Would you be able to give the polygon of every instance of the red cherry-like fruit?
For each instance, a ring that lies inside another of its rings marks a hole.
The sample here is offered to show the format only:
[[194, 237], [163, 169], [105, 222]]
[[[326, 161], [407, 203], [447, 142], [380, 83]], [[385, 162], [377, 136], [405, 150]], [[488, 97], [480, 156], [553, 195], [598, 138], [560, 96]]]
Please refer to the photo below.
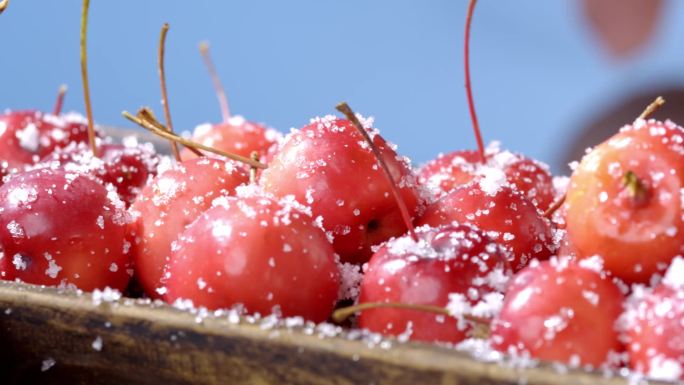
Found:
[[[473, 306], [488, 300], [493, 294], [499, 300], [503, 295], [499, 292], [510, 273], [505, 252], [481, 231], [469, 225], [456, 225], [437, 228], [422, 227], [416, 230], [419, 241], [415, 241], [409, 236], [392, 239], [382, 246], [370, 260], [362, 281], [359, 304], [371, 302], [428, 305], [446, 307], [451, 297], [458, 294]], [[466, 338], [470, 327], [453, 318], [417, 310], [390, 308], [376, 308], [361, 311], [358, 321], [359, 327], [388, 335], [400, 335], [409, 332], [409, 339], [432, 342], [436, 341], [457, 343]]]
[[[260, 183], [265, 191], [280, 197], [292, 195], [300, 202], [310, 205], [313, 216], [333, 238], [333, 245], [343, 262], [363, 263], [372, 255], [371, 247], [395, 236], [401, 235], [407, 231], [389, 182], [367, 143], [350, 121], [329, 116], [315, 119], [310, 124], [288, 136], [281, 149], [261, 176]], [[401, 195], [411, 215], [417, 215], [421, 202], [409, 164], [394, 151], [375, 130], [370, 134], [399, 186]]]
[[144, 189], [130, 209], [136, 221], [132, 224], [135, 238], [132, 251], [137, 279], [147, 295], [158, 299], [165, 289], [161, 279], [170, 257], [172, 245], [184, 229], [202, 213], [211, 207], [211, 203], [216, 198], [233, 194], [236, 187], [247, 182], [249, 178], [243, 167], [233, 162], [204, 157], [185, 160], [154, 178]]
[[581, 258], [599, 255], [604, 259], [606, 268], [627, 283], [648, 282], [653, 274], [664, 271], [674, 257], [684, 252], [684, 227], [682, 190], [684, 185], [684, 129], [669, 121], [665, 122], [637, 120], [634, 124], [625, 127], [617, 134], [595, 148], [584, 157], [572, 175], [566, 198], [566, 226], [570, 240]]
[[514, 271], [518, 271], [525, 267], [532, 259], [543, 260], [548, 259], [555, 250], [550, 222], [541, 215], [537, 208], [522, 195], [509, 187], [505, 183], [498, 185], [493, 181], [483, 179], [478, 183], [472, 183], [455, 189], [429, 206], [418, 222], [419, 226], [427, 224], [431, 226], [447, 225], [453, 222], [464, 223], [470, 223], [483, 230], [498, 243], [506, 247], [512, 253], [510, 264]]
[[91, 175], [104, 184], [112, 183], [122, 200], [128, 205], [132, 204], [148, 180], [156, 174], [156, 170], [159, 163], [159, 157], [151, 146], [143, 145], [134, 142], [127, 144], [100, 143], [97, 147], [97, 157], [93, 156], [92, 152], [86, 144], [72, 145], [54, 152], [42, 161], [37, 167], [62, 168], [69, 171], [83, 173]]
[[475, 178], [475, 171], [477, 163], [480, 162], [480, 156], [477, 150], [461, 150], [443, 154], [439, 154], [438, 157], [430, 161], [421, 167], [418, 171], [418, 180], [420, 184], [427, 186], [437, 193], [440, 196], [459, 186], [467, 184]]
[[542, 360], [555, 361], [577, 365], [590, 365], [596, 368], [603, 366], [612, 366], [613, 353], [619, 353], [622, 349], [615, 323], [622, 312], [623, 295], [616, 284], [604, 274], [589, 266], [583, 266], [571, 260], [554, 258], [526, 268], [514, 276], [506, 292], [502, 309], [492, 325], [490, 340], [494, 348], [501, 351], [523, 355]]
[[[253, 152], [257, 152], [262, 159], [266, 156], [270, 148], [278, 143], [281, 139], [281, 134], [274, 130], [266, 127], [258, 123], [250, 122], [240, 116], [232, 116], [227, 121], [215, 124], [203, 124], [196, 127], [192, 136], [192, 140], [201, 144], [228, 152], [246, 157], [250, 157]], [[185, 148], [181, 153], [182, 159], [187, 159], [197, 157], [196, 154]]]
[[456, 151], [439, 157], [429, 162], [419, 170], [419, 182], [427, 186], [437, 193], [437, 196], [442, 196], [455, 188], [486, 177], [488, 173], [498, 171], [502, 172], [511, 188], [518, 191], [529, 200], [542, 210], [546, 210], [554, 201], [554, 193], [553, 178], [547, 166], [539, 162], [502, 149], [495, 145], [487, 148], [485, 152], [485, 163], [481, 162], [479, 152], [470, 150]]
[[228, 308], [241, 303], [249, 313], [270, 314], [277, 305], [283, 316], [300, 316], [319, 323], [330, 316], [337, 300], [339, 287], [339, 274], [332, 247], [321, 230], [314, 225], [309, 214], [299, 210], [302, 206], [291, 200], [277, 200], [260, 192], [255, 185], [237, 189], [239, 197], [227, 197], [205, 212], [182, 233], [173, 250], [166, 280], [167, 300], [173, 302], [179, 299], [190, 299], [195, 306], [203, 306], [211, 309]]
[[130, 257], [125, 253], [126, 244], [124, 237], [128, 216], [115, 192], [108, 192], [104, 186], [85, 175], [58, 170], [40, 169], [12, 176], [0, 189], [0, 247], [4, 254], [4, 260], [12, 261], [10, 276], [29, 283], [54, 286], [60, 285], [73, 286], [86, 291], [107, 287], [124, 290], [129, 280]]
[[86, 142], [88, 137], [86, 122], [82, 116], [74, 113], [68, 114], [54, 115], [32, 110], [26, 111], [13, 111], [0, 114], [0, 162], [5, 162], [9, 169], [21, 169], [25, 166], [34, 164], [57, 148], [64, 147], [70, 143]]
[[628, 349], [631, 368], [656, 379], [676, 381], [684, 379], [684, 325], [682, 321], [684, 317], [684, 260], [680, 257], [676, 257], [668, 270], [663, 280], [652, 292], [648, 291], [641, 295], [633, 294], [624, 317], [624, 327], [628, 337]]

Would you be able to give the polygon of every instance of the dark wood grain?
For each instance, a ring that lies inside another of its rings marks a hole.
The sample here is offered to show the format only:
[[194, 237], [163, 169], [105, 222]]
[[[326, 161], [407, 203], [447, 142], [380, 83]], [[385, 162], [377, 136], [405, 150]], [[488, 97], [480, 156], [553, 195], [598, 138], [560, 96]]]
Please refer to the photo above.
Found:
[[[0, 281], [0, 384], [231, 384], [500, 384], [625, 384], [626, 380], [582, 372], [560, 375], [553, 368], [514, 369], [495, 364], [476, 361], [465, 354], [442, 347], [411, 343], [404, 344], [396, 343], [389, 349], [368, 346], [366, 342], [339, 337], [325, 338], [290, 329], [264, 329], [257, 324], [233, 324], [225, 317], [208, 317], [198, 324], [194, 315], [165, 305], [126, 304], [122, 302], [95, 304], [89, 295]], [[54, 359], [56, 364], [46, 372], [41, 372], [41, 363], [48, 358]], [[94, 350], [92, 343], [98, 337], [102, 339], [102, 351]]]

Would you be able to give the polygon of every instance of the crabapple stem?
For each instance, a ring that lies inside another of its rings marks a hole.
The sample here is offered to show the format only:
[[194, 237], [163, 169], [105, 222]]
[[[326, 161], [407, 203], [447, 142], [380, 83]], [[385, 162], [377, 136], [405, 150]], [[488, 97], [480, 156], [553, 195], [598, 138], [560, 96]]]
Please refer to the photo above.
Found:
[[63, 84], [59, 87], [57, 98], [53, 112], [54, 115], [58, 115], [61, 113], [66, 93], [68, 88], [67, 85]]
[[[169, 131], [164, 125], [160, 123], [149, 108], [144, 107], [138, 110], [137, 117], [142, 120], [153, 126], [158, 130], [166, 131], [174, 134], [173, 130]], [[193, 153], [198, 156], [204, 156], [204, 154], [199, 150], [193, 147], [186, 147]], [[169, 139], [170, 142], [177, 143], [174, 141]]]
[[[252, 185], [256, 184], [257, 176], [257, 168], [252, 166], [251, 168], [250, 166], [250, 173], [249, 180]], [[250, 157], [253, 161], [258, 162], [259, 160], [259, 153], [256, 151], [252, 151], [250, 155]]]
[[122, 115], [129, 120], [135, 123], [157, 135], [170, 140], [173, 140], [189, 148], [193, 148], [217, 154], [227, 158], [247, 164], [254, 167], [263, 169], [267, 168], [267, 165], [239, 155], [230, 153], [201, 144], [181, 137], [174, 133], [170, 133], [162, 124], [153, 124], [146, 119], [143, 119], [132, 115], [125, 110]]
[[96, 135], [95, 134], [94, 123], [90, 98], [90, 93], [87, 68], [87, 31], [88, 13], [90, 1], [88, 0], [83, 0], [82, 14], [81, 19], [80, 46], [81, 66], [81, 72], [84, 94], [86, 113], [87, 114], [88, 130], [89, 143], [93, 156], [97, 157]]
[[[137, 116], [138, 118], [152, 126], [157, 130], [165, 131], [175, 135], [174, 131], [169, 131], [165, 126], [158, 121], [152, 112], [149, 108], [143, 107], [138, 111]], [[196, 155], [202, 157], [206, 155], [194, 147], [186, 146], [188, 149]], [[176, 141], [169, 139], [171, 143], [176, 143]]]
[[[171, 116], [166, 84], [164, 60], [166, 38], [169, 28], [169, 23], [164, 23], [161, 29], [158, 52], [158, 68], [160, 83], [162, 98], [162, 104], [164, 112], [166, 127], [170, 132], [173, 132], [173, 126]], [[181, 160], [178, 144], [174, 141], [171, 140], [172, 152], [176, 161], [180, 162]]]
[[466, 19], [465, 30], [464, 58], [465, 70], [465, 86], [470, 114], [474, 132], [476, 139], [481, 162], [485, 163], [485, 149], [478, 120], [475, 109], [474, 100], [472, 93], [470, 70], [470, 34], [472, 18], [477, 0], [470, 0], [469, 2]]
[[658, 96], [653, 102], [649, 104], [643, 112], [639, 115], [638, 119], [645, 119], [656, 111], [665, 104], [665, 100], [662, 96]]
[[219, 102], [222, 114], [223, 122], [228, 122], [231, 116], [227, 97], [211, 57], [209, 50], [209, 42], [200, 42], [199, 47], [200, 53], [204, 61], [214, 86]]
[[637, 203], [642, 202], [646, 199], [647, 188], [633, 171], [629, 170], [624, 174], [622, 180], [623, 186], [627, 191], [630, 197]]
[[373, 142], [373, 141], [352, 110], [347, 103], [344, 102], [337, 104], [336, 109], [345, 115], [364, 138], [372, 150], [378, 162], [384, 171], [388, 180], [403, 219], [413, 240], [417, 242], [418, 238], [415, 232], [407, 206], [402, 197], [396, 182], [393, 177], [377, 146]]
[[2, 14], [5, 10], [7, 7], [9, 3], [9, 0], [4, 0], [0, 1], [0, 14]]
[[562, 196], [552, 203], [552, 204], [543, 214], [544, 218], [550, 219], [555, 212], [562, 206], [566, 199], [566, 194], [563, 194]]
[[[399, 303], [393, 302], [366, 302], [338, 309], [333, 312], [332, 317], [333, 321], [337, 322], [341, 322], [356, 313], [366, 310], [380, 308], [395, 308], [420, 311], [433, 313], [447, 316], [454, 317], [446, 308], [433, 305]], [[478, 324], [489, 325], [489, 320], [481, 317], [466, 314], [462, 317], [468, 321]]]
[[[146, 122], [151, 125], [158, 130], [166, 131], [174, 134], [173, 130], [167, 130], [167, 128], [162, 125], [156, 118], [153, 113], [149, 108], [144, 107], [138, 110], [137, 117], [142, 120]], [[193, 147], [187, 147], [190, 151], [197, 155], [201, 157], [205, 156], [205, 154]], [[174, 140], [169, 140], [173, 143], [177, 143]]]

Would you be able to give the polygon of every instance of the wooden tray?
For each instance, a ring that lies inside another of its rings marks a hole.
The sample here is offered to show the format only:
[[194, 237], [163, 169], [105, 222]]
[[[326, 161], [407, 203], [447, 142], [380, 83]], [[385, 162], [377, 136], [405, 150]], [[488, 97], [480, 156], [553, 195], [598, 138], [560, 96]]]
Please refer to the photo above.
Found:
[[[563, 375], [550, 366], [522, 369], [478, 361], [464, 353], [433, 345], [386, 340], [384, 344], [350, 339], [345, 335], [323, 338], [318, 331], [306, 328], [264, 327], [264, 323], [236, 323], [228, 317], [211, 315], [200, 319], [194, 314], [164, 305], [126, 299], [98, 304], [91, 295], [10, 282], [0, 282], [0, 384], [208, 384], [443, 384], [554, 384], [627, 384], [624, 378], [607, 378], [598, 373], [571, 371]], [[52, 362], [53, 366], [44, 371], [40, 369]]]

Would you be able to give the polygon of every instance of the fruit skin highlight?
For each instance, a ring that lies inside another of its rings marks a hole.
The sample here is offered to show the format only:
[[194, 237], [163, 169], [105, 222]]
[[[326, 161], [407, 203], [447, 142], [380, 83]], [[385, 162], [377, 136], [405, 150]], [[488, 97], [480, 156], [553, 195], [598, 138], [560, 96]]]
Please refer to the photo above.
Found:
[[632, 125], [625, 126], [620, 132], [596, 147], [584, 157], [572, 175], [566, 198], [566, 218], [568, 235], [580, 259], [598, 255], [603, 258], [606, 269], [627, 283], [647, 283], [655, 273], [664, 273], [673, 257], [684, 253], [684, 230], [682, 189], [684, 185], [684, 129], [671, 122], [647, 121], [639, 119]]

